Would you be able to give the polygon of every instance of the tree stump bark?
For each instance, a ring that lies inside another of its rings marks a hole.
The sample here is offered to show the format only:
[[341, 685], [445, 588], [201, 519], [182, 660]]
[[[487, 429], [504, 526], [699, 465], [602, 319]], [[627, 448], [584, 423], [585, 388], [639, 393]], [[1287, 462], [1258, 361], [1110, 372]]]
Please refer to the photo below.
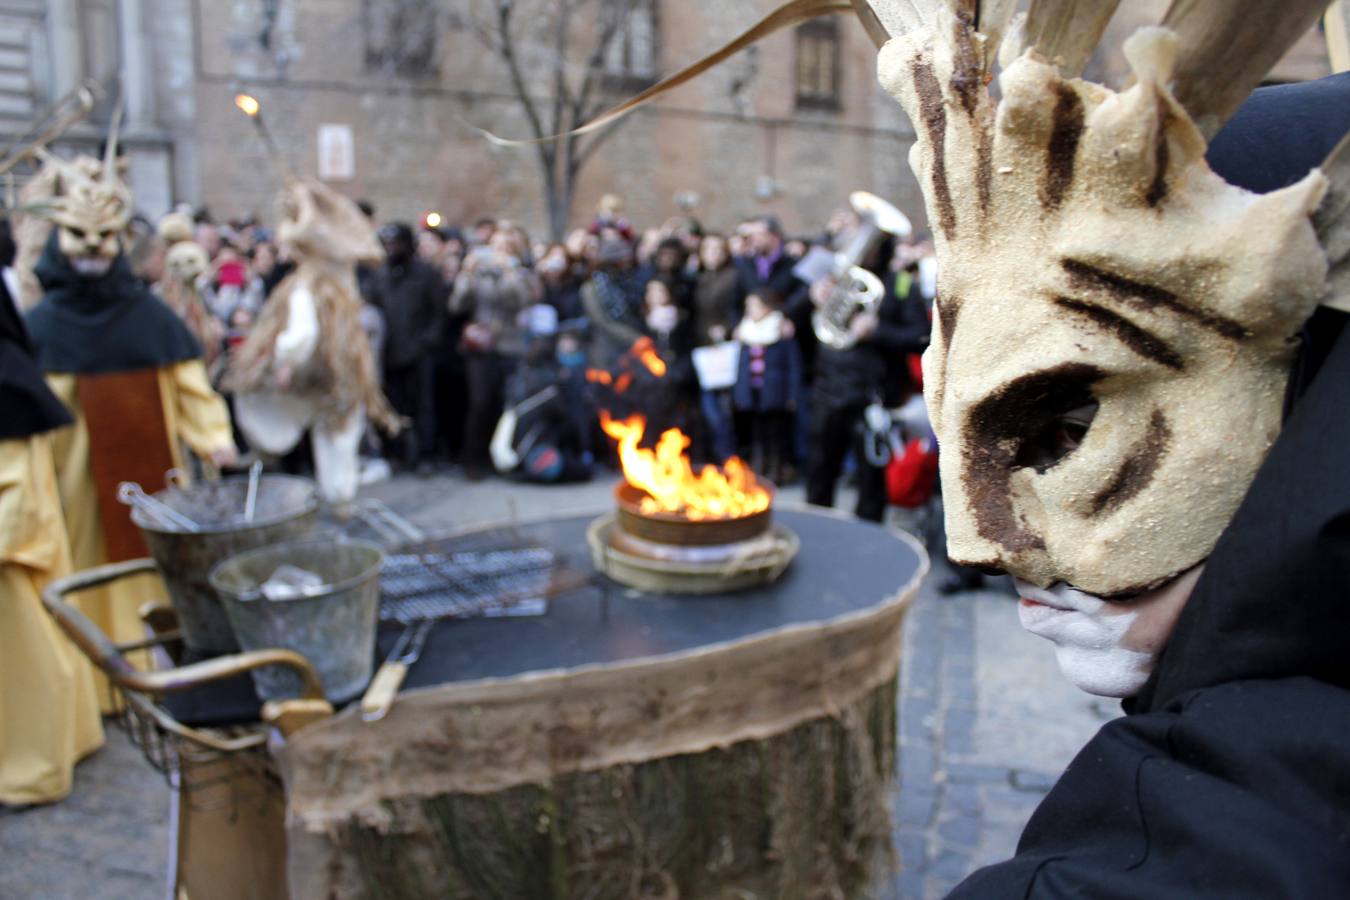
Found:
[[865, 897], [872, 880], [890, 874], [892, 857], [886, 800], [896, 758], [896, 678], [891, 679], [836, 716], [814, 719], [768, 739], [743, 741], [727, 747], [557, 777], [546, 785], [524, 785], [489, 794], [455, 794], [384, 802], [387, 818], [382, 826], [349, 822], [328, 839], [335, 845], [329, 881], [340, 898], [548, 898], [778, 898]]

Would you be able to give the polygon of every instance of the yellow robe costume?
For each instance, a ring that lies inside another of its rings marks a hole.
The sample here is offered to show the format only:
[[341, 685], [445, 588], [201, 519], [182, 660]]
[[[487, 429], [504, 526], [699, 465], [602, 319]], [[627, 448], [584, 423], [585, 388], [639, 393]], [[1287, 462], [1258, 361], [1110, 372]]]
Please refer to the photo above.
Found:
[[[54, 432], [54, 451], [61, 498], [70, 540], [74, 569], [80, 571], [107, 563], [97, 492], [90, 466], [90, 436], [80, 403], [75, 374], [47, 373], [47, 382], [55, 395], [69, 408], [76, 420], [75, 425]], [[226, 402], [213, 390], [201, 359], [193, 359], [158, 368], [158, 381], [166, 432], [171, 438], [171, 452], [175, 465], [183, 469], [182, 443], [201, 457], [234, 445]], [[137, 610], [148, 601], [167, 599], [164, 586], [159, 576], [146, 574], [71, 596], [77, 608], [118, 644], [144, 638], [144, 629]], [[106, 680], [98, 676], [101, 705], [105, 711], [113, 711], [113, 699]], [[143, 485], [149, 493], [164, 485]]]
[[25, 438], [0, 441], [0, 804], [26, 804], [56, 801], [70, 793], [75, 762], [102, 745], [103, 738], [92, 666], [63, 634], [41, 605], [40, 591], [52, 580], [70, 573], [70, 549], [63, 523], [52, 454], [52, 434], [44, 433]]

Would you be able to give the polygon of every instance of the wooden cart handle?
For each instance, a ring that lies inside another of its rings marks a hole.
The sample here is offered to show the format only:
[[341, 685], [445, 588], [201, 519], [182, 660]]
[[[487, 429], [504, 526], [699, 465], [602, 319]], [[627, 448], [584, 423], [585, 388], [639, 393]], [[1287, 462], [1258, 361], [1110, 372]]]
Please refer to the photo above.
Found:
[[144, 573], [157, 571], [153, 560], [145, 558], [93, 568], [50, 583], [42, 593], [43, 604], [65, 633], [94, 664], [119, 688], [142, 693], [161, 694], [187, 690], [208, 683], [232, 677], [268, 665], [281, 665], [296, 671], [303, 684], [302, 696], [306, 699], [324, 700], [324, 693], [318, 674], [308, 659], [294, 651], [277, 648], [232, 654], [170, 669], [144, 672], [131, 665], [115, 645], [90, 621], [65, 600], [67, 595]]

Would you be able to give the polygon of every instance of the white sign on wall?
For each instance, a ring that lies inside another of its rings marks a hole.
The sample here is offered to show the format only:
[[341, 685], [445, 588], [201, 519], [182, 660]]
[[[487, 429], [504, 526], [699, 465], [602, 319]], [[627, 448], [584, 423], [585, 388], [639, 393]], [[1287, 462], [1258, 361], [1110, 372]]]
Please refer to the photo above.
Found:
[[354, 178], [355, 170], [354, 136], [351, 126], [344, 124], [321, 124], [318, 128], [318, 175], [322, 181], [349, 181]]

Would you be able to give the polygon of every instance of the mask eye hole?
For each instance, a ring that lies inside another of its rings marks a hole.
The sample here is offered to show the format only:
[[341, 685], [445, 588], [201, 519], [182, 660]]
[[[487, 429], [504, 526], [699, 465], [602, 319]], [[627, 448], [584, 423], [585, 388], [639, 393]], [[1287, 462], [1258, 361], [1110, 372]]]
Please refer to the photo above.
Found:
[[1014, 464], [1017, 467], [1031, 467], [1043, 473], [1076, 450], [1084, 441], [1100, 405], [1093, 401], [1051, 416], [1024, 437], [1018, 449]]

